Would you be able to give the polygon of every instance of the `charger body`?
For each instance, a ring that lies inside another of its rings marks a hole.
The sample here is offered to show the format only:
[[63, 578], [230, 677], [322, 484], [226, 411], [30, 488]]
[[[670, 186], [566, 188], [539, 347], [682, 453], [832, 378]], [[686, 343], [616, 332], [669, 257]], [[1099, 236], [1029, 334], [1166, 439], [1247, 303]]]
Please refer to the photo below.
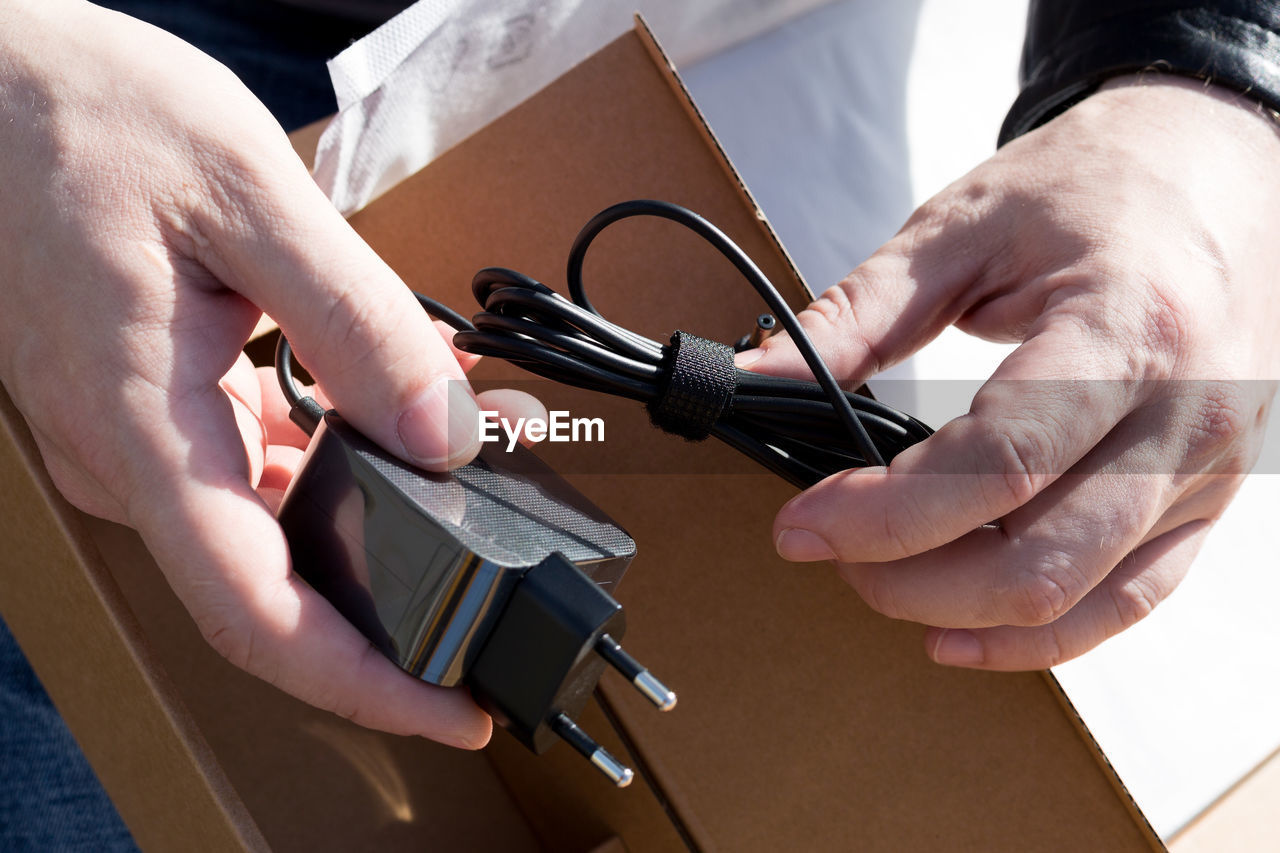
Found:
[[[556, 553], [586, 576], [610, 596], [635, 554], [635, 544], [623, 530], [527, 449], [518, 446], [510, 451], [489, 443], [473, 463], [445, 474], [426, 472], [391, 456], [332, 411], [326, 413], [279, 508], [279, 520], [289, 541], [294, 568], [377, 647], [404, 670], [431, 683], [450, 686], [465, 682], [526, 573]], [[620, 636], [622, 623], [620, 607], [610, 630]]]

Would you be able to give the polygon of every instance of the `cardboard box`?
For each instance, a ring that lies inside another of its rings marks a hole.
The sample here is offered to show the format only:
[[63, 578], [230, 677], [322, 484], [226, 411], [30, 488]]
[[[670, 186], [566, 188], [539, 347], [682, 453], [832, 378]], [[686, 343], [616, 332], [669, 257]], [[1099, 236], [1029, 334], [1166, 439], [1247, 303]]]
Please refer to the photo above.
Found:
[[1280, 832], [1280, 815], [1276, 807], [1280, 800], [1280, 750], [1268, 757], [1175, 835], [1169, 845], [1173, 853], [1217, 853], [1221, 851], [1267, 851], [1275, 849]]
[[[0, 397], [0, 535], [9, 564], [0, 579], [0, 608], [142, 847], [149, 850], [609, 850], [1054, 851], [1163, 849], [1050, 676], [1041, 673], [997, 674], [938, 668], [922, 655], [921, 628], [875, 615], [825, 566], [794, 566], [777, 559], [769, 539], [771, 517], [794, 490], [723, 448], [656, 435], [638, 405], [610, 408], [609, 465], [560, 445], [552, 462], [636, 538], [640, 552], [618, 594], [628, 611], [628, 648], [680, 692], [680, 708], [661, 715], [610, 675], [582, 724], [619, 756], [630, 754], [650, 779], [616, 791], [564, 745], [536, 759], [501, 732], [482, 755], [362, 730], [305, 706], [230, 667], [205, 646], [133, 532], [75, 512], [54, 492], [20, 416]], [[811, 297], [649, 35], [641, 30], [623, 37], [360, 212], [351, 222], [407, 282], [467, 312], [471, 274], [484, 265], [508, 265], [557, 286], [572, 237], [592, 214], [614, 202], [643, 196], [671, 200], [703, 212], [743, 246], [797, 309]], [[727, 342], [744, 333], [762, 307], [731, 267], [695, 238], [661, 222], [635, 222], [602, 236], [587, 268], [593, 298], [606, 315], [661, 340], [677, 327]], [[505, 364], [485, 363], [481, 379], [527, 378]]]

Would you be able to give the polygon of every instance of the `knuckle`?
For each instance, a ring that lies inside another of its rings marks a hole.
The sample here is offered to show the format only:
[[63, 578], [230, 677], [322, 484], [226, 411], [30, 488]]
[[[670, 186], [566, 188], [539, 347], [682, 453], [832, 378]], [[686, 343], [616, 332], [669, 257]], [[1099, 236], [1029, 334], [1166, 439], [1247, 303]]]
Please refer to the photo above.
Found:
[[265, 650], [269, 644], [261, 642], [258, 632], [251, 621], [237, 616], [229, 616], [210, 623], [208, 628], [204, 623], [199, 623], [202, 634], [210, 646], [234, 666], [260, 679], [286, 690], [290, 689], [279, 663]]
[[[904, 229], [909, 235], [914, 254], [928, 256], [933, 264], [961, 264], [969, 268], [989, 262], [988, 242], [991, 234], [981, 226], [991, 213], [994, 199], [1000, 192], [992, 180], [971, 173], [966, 178], [923, 203], [910, 218]], [[941, 240], [945, 241], [946, 252], [929, 256], [923, 250]]]
[[1055, 457], [1046, 431], [1030, 426], [1019, 425], [1015, 428], [1000, 429], [993, 427], [987, 443], [991, 466], [989, 470], [995, 477], [983, 477], [984, 481], [996, 484], [997, 492], [990, 499], [992, 506], [1004, 509], [1021, 506], [1031, 500], [1047, 483], [1050, 475], [1047, 461]]
[[837, 286], [826, 290], [806, 308], [801, 312], [801, 316], [823, 324], [834, 329], [842, 326], [844, 322], [851, 321], [853, 314], [849, 297], [843, 288]]
[[270, 214], [269, 191], [259, 165], [246, 156], [229, 154], [222, 157], [209, 157], [215, 161], [199, 188], [202, 195], [193, 202], [187, 202], [211, 223], [205, 227], [211, 232], [244, 236], [253, 232], [272, 233], [284, 228], [284, 222]]
[[1058, 625], [1050, 624], [1042, 629], [1033, 665], [1040, 669], [1050, 669], [1064, 662], [1069, 658], [1064, 651], [1064, 646]]
[[851, 273], [836, 286], [828, 288], [798, 316], [802, 324], [815, 338], [820, 347], [826, 342], [824, 354], [830, 362], [833, 357], [845, 363], [832, 365], [838, 376], [855, 372], [863, 376], [881, 371], [883, 362], [880, 355], [866, 339], [850, 296], [850, 289], [867, 289], [867, 279], [871, 274], [862, 268]]
[[[332, 698], [322, 704], [321, 707], [328, 707], [332, 712], [354, 724], [364, 727], [371, 727], [376, 721], [376, 714], [362, 693], [343, 690], [337, 692]], [[358, 660], [353, 668], [352, 683], [364, 683], [366, 679], [365, 670], [374, 662], [374, 658], [381, 655], [372, 645], [366, 645], [360, 652]]]
[[926, 238], [945, 233], [958, 233], [971, 228], [980, 223], [985, 215], [987, 203], [993, 191], [990, 183], [971, 175], [961, 183], [954, 185], [924, 202], [910, 219], [908, 225], [918, 226], [917, 233]]
[[1110, 596], [1116, 612], [1118, 631], [1123, 631], [1150, 615], [1160, 601], [1153, 589], [1138, 576], [1124, 583], [1113, 587]]
[[363, 703], [357, 700], [351, 702], [337, 705], [333, 708], [333, 712], [344, 719], [358, 726], [366, 727], [369, 717], [368, 712]]
[[1225, 451], [1237, 444], [1241, 438], [1247, 434], [1256, 420], [1251, 407], [1246, 406], [1239, 388], [1232, 382], [1205, 382], [1200, 394], [1189, 441], [1189, 451], [1193, 459], [1208, 457], [1233, 456]]
[[1030, 500], [1039, 491], [1030, 461], [1033, 456], [1033, 449], [1023, 436], [1018, 437], [1005, 433], [999, 446], [1001, 482], [1004, 492], [1012, 503], [1019, 506]]
[[379, 331], [378, 306], [357, 287], [349, 287], [334, 296], [320, 324], [320, 335], [313, 339], [325, 341], [326, 350], [343, 353], [338, 363], [329, 367], [327, 378], [340, 380], [346, 375], [359, 375], [378, 357], [384, 337]]
[[205, 182], [196, 176], [186, 175], [173, 180], [163, 191], [156, 193], [152, 200], [152, 213], [164, 246], [177, 258], [203, 258], [212, 250], [213, 241], [210, 235], [212, 218], [201, 213], [207, 202], [209, 194]]
[[892, 581], [888, 574], [873, 566], [859, 569], [848, 568], [841, 571], [855, 591], [872, 610], [891, 619], [901, 619], [908, 618], [908, 614], [897, 598]]
[[[234, 666], [268, 682], [283, 687], [279, 663], [270, 652], [271, 644], [244, 604], [234, 599], [219, 596], [216, 583], [206, 583], [201, 587], [188, 592], [194, 592], [201, 603], [190, 611], [203, 637], [210, 646]], [[210, 596], [217, 597], [215, 601], [208, 601]]]
[[260, 239], [262, 235], [279, 235], [294, 226], [289, 201], [295, 194], [295, 164], [280, 156], [280, 140], [251, 124], [237, 138], [237, 146], [227, 146], [224, 132], [201, 131], [193, 133], [191, 165], [185, 178], [172, 182], [163, 197], [171, 217], [198, 247], [204, 247], [200, 241], [225, 236], [241, 239]]
[[922, 531], [927, 534], [930, 528], [928, 515], [920, 506], [916, 497], [907, 493], [902, 499], [891, 504], [887, 502], [882, 506], [882, 526], [884, 549], [880, 555], [882, 559], [898, 559], [912, 555], [921, 549], [914, 544], [921, 538]]
[[1131, 352], [1141, 352], [1148, 361], [1141, 374], [1148, 377], [1172, 375], [1193, 343], [1194, 331], [1193, 319], [1195, 314], [1171, 287], [1147, 279], [1137, 286], [1142, 298], [1142, 304], [1138, 312], [1136, 334], [1143, 347], [1131, 348]]
[[909, 555], [911, 551], [908, 542], [906, 531], [911, 526], [903, 511], [892, 509], [886, 504], [883, 508], [883, 540], [892, 554], [899, 557]]
[[1060, 552], [1051, 552], [1041, 557], [1014, 578], [1004, 596], [1007, 609], [1008, 624], [1026, 627], [1044, 626], [1054, 622], [1069, 610], [1089, 589], [1084, 575], [1069, 556]]
[[253, 672], [253, 628], [246, 628], [234, 620], [219, 618], [198, 620], [199, 628], [207, 643], [216, 651], [236, 667], [249, 672]]

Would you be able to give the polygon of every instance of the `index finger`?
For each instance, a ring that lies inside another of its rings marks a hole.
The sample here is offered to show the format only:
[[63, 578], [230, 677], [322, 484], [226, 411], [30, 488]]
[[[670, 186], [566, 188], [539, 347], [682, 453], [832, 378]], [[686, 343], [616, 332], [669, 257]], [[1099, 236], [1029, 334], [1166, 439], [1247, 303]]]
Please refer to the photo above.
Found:
[[783, 507], [775, 520], [774, 535], [780, 555], [793, 561], [836, 558], [845, 562], [886, 562], [936, 548], [1027, 503], [1084, 456], [1140, 402], [1141, 388], [1137, 382], [1072, 379], [1079, 375], [1124, 376], [1123, 354], [1098, 343], [1091, 328], [1061, 314], [1012, 353], [975, 397], [969, 413], [949, 423], [925, 441], [899, 454], [889, 466], [840, 472], [804, 492]]

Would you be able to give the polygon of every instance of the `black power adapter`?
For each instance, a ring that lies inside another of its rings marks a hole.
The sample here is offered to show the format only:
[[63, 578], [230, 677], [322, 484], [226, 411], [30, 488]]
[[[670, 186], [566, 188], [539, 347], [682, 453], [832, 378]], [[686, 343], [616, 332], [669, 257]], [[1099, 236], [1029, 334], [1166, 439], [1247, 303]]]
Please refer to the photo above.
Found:
[[473, 463], [444, 475], [422, 471], [385, 452], [332, 411], [324, 412], [313, 399], [303, 398], [293, 417], [312, 433], [312, 441], [279, 509], [279, 520], [289, 540], [294, 567], [379, 649], [410, 674], [437, 685], [468, 685], [476, 701], [528, 748], [540, 754], [560, 738], [568, 742], [620, 787], [629, 784], [634, 773], [591, 739], [575, 722], [607, 664], [614, 666], [662, 711], [675, 706], [675, 696], [617, 644], [626, 629], [623, 608], [610, 596], [636, 552], [632, 538], [530, 452], [519, 446], [508, 453], [491, 443]]

